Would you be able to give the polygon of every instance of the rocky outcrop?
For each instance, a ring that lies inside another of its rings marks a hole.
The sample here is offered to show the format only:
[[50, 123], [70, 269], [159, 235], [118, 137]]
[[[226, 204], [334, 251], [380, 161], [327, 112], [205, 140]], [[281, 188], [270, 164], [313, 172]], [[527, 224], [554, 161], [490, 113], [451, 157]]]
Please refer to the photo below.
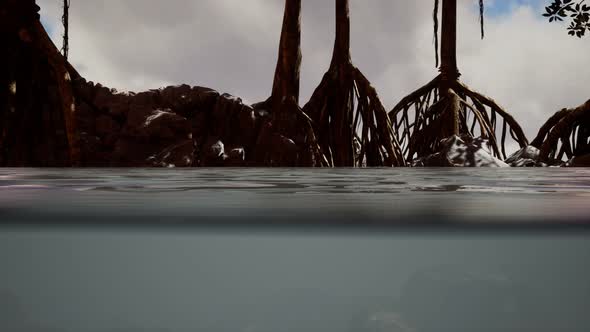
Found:
[[509, 167], [506, 163], [494, 157], [489, 148], [488, 141], [481, 138], [474, 138], [467, 136], [452, 136], [452, 137], [442, 140], [440, 144], [441, 148], [440, 151], [427, 157], [416, 160], [413, 164], [414, 167]]
[[506, 163], [512, 167], [544, 167], [548, 165], [539, 161], [540, 151], [539, 149], [533, 146], [529, 145], [519, 150], [506, 159]]
[[138, 167], [245, 166], [252, 163], [257, 139], [262, 122], [268, 115], [244, 104], [241, 99], [227, 94], [221, 94], [211, 89], [186, 85], [174, 86], [138, 93], [122, 93], [81, 79], [74, 82], [76, 99], [77, 120], [81, 134], [82, 166]]

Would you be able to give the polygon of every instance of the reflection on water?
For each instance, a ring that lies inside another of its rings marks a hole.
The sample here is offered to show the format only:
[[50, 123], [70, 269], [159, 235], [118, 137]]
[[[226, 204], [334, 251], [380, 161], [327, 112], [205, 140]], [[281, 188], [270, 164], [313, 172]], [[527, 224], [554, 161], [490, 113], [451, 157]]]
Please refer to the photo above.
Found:
[[0, 169], [0, 214], [12, 222], [39, 219], [69, 219], [74, 222], [82, 222], [90, 219], [94, 222], [111, 221], [118, 217], [127, 218], [137, 217], [143, 220], [214, 221], [258, 220], [273, 221], [291, 218], [337, 221], [341, 220], [414, 222], [429, 218], [435, 221], [457, 222], [542, 221], [581, 222], [586, 220], [590, 210], [590, 169], [374, 169], [359, 170], [233, 169], [169, 170], [140, 169], [94, 170], [20, 170]]

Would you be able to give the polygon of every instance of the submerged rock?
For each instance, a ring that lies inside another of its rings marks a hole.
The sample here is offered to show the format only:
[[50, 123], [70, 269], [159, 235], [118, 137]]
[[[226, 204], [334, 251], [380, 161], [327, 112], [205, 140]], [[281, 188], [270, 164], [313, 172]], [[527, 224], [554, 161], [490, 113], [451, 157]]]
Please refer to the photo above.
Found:
[[494, 157], [490, 150], [488, 140], [481, 138], [474, 138], [467, 136], [458, 137], [454, 136], [441, 141], [441, 151], [430, 156], [416, 160], [413, 164], [414, 167], [508, 167], [509, 165], [502, 161]]

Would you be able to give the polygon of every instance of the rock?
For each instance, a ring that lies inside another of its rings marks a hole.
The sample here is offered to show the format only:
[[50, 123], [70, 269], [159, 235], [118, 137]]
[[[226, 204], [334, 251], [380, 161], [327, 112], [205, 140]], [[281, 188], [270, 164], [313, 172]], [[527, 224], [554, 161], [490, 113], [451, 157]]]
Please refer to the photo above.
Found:
[[93, 101], [95, 107], [100, 110], [104, 112], [108, 112], [108, 108], [112, 101], [113, 97], [113, 95], [109, 89], [101, 86], [100, 84], [97, 84], [95, 88], [94, 100]]
[[506, 163], [494, 157], [490, 151], [488, 141], [481, 138], [472, 138], [468, 136], [459, 137], [454, 136], [441, 141], [441, 151], [430, 156], [414, 161], [413, 166], [416, 167], [510, 167]]
[[127, 123], [133, 127], [139, 127], [143, 123], [150, 112], [159, 107], [156, 101], [157, 98], [154, 92], [149, 91], [137, 94], [130, 99], [129, 107], [129, 111], [127, 115]]
[[513, 167], [530, 167], [547, 166], [537, 160], [539, 160], [540, 151], [538, 148], [529, 145], [519, 150], [510, 156], [505, 162]]
[[103, 145], [108, 148], [112, 148], [118, 139], [120, 135], [121, 131], [121, 126], [114, 120], [110, 116], [106, 115], [100, 115], [96, 120], [96, 134], [102, 138]]
[[143, 139], [153, 140], [156, 139], [170, 140], [179, 138], [186, 139], [190, 137], [191, 133], [191, 123], [185, 118], [172, 112], [168, 109], [160, 109], [150, 110], [138, 108], [132, 111], [128, 120], [126, 131], [126, 135]]
[[193, 139], [197, 142], [197, 145], [202, 145], [206, 140], [209, 134], [209, 118], [207, 112], [199, 112], [190, 120], [192, 127], [191, 131]]
[[295, 142], [291, 139], [279, 134], [274, 133], [271, 137], [270, 146], [271, 162], [270, 160], [271, 165], [283, 165], [296, 166], [297, 159], [298, 155], [298, 148]]
[[237, 117], [244, 106], [241, 99], [228, 94], [223, 94], [218, 99], [213, 111], [212, 126], [212, 133], [222, 138], [228, 142], [232, 140], [237, 133], [231, 128], [234, 127], [234, 123], [239, 121]]
[[155, 155], [148, 158], [148, 162], [150, 162], [153, 166], [158, 167], [188, 167], [192, 166], [194, 158], [194, 154], [195, 150], [193, 140], [188, 139], [179, 143], [169, 146], [159, 153]]
[[170, 144], [162, 143], [145, 144], [146, 142], [131, 138], [122, 137], [116, 142], [113, 153], [112, 162], [112, 166], [121, 167], [153, 167], [153, 162], [148, 159], [152, 156], [156, 155], [168, 147]]
[[240, 110], [238, 115], [237, 124], [238, 124], [237, 128], [234, 128], [238, 134], [237, 136], [239, 141], [246, 146], [252, 146], [257, 139], [260, 121], [256, 116], [256, 114], [253, 108], [244, 105]]
[[101, 115], [96, 119], [95, 130], [98, 135], [102, 137], [106, 137], [110, 135], [116, 134], [121, 130], [120, 125], [109, 116], [105, 115]]
[[78, 98], [86, 102], [90, 102], [94, 100], [96, 93], [96, 89], [93, 82], [86, 82], [86, 80], [82, 78], [73, 81], [73, 86], [74, 92]]
[[201, 154], [201, 166], [208, 167], [216, 167], [223, 166], [225, 161], [228, 157], [225, 153], [225, 144], [220, 140], [214, 139], [210, 139], [205, 145], [204, 149]]
[[91, 156], [99, 150], [101, 146], [100, 138], [96, 136], [94, 136], [86, 132], [81, 132], [79, 138], [80, 136], [80, 139], [81, 153], [87, 156]]
[[81, 166], [88, 167], [101, 167], [110, 166], [111, 158], [111, 154], [103, 151], [103, 145], [100, 138], [85, 132], [80, 133], [80, 146]]
[[180, 137], [188, 138], [191, 133], [191, 126], [187, 119], [177, 114], [173, 113], [168, 110], [155, 110], [146, 118], [142, 128], [146, 135], [152, 138], [171, 139], [171, 138]]
[[99, 89], [96, 93], [94, 100], [94, 104], [100, 111], [111, 115], [115, 117], [125, 117], [129, 110], [129, 106], [132, 96], [122, 93], [113, 93], [113, 91], [103, 87]]
[[79, 131], [83, 132], [87, 132], [94, 133], [96, 125], [96, 114], [94, 114], [94, 110], [87, 104], [84, 101], [76, 106], [76, 118]]
[[246, 159], [246, 153], [244, 148], [233, 148], [227, 155], [226, 166], [236, 167], [243, 166], [244, 166]]

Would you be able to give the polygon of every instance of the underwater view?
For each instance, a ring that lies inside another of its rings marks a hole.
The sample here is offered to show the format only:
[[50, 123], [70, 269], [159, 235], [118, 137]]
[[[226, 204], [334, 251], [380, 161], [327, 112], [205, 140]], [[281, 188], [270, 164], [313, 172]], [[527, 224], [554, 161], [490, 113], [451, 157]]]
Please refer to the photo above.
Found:
[[590, 322], [587, 312], [590, 302], [590, 230], [585, 226], [590, 209], [590, 170], [557, 168], [531, 172], [515, 169], [325, 169], [203, 169], [197, 170], [107, 169], [0, 169], [0, 307], [0, 326], [7, 331], [164, 331], [173, 332], [198, 331], [351, 331], [588, 331]]

